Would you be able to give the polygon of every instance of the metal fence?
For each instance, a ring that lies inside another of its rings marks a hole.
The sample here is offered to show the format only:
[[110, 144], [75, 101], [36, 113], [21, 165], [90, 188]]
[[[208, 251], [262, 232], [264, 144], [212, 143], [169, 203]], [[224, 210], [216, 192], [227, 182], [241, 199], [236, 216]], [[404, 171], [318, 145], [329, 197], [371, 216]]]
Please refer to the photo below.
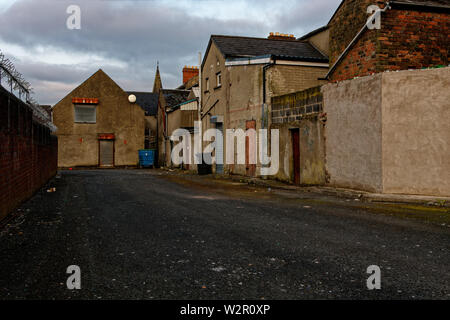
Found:
[[[33, 91], [30, 83], [23, 78], [22, 74], [17, 71], [14, 65], [10, 60], [6, 58], [2, 52], [0, 52], [0, 85], [12, 95], [25, 103], [31, 111], [34, 120], [45, 126], [54, 132], [56, 128], [52, 122], [51, 115], [47, 112], [33, 99], [32, 95]], [[10, 128], [13, 115], [17, 112], [20, 116], [20, 109], [17, 110], [13, 110], [13, 106], [11, 101], [12, 97], [8, 95], [7, 110], [6, 115], [8, 128]]]

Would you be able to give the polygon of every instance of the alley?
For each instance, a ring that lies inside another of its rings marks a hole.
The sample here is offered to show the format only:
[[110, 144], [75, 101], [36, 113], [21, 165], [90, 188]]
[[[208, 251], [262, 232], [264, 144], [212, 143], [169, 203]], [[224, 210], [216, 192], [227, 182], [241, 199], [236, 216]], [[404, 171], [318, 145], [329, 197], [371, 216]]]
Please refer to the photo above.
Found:
[[[389, 215], [389, 206], [372, 207], [340, 199], [333, 199], [310, 195], [304, 196], [231, 182], [224, 183], [165, 174], [160, 170], [75, 170], [63, 171], [0, 226], [0, 298], [54, 299], [301, 299], [332, 298], [379, 299], [450, 298], [450, 230], [449, 226]], [[68, 290], [66, 269], [71, 264], [81, 268], [81, 290]], [[381, 269], [381, 290], [368, 290], [366, 268], [377, 264]], [[430, 210], [430, 214], [449, 216], [445, 209]], [[50, 187], [56, 187], [56, 192], [45, 192]]]

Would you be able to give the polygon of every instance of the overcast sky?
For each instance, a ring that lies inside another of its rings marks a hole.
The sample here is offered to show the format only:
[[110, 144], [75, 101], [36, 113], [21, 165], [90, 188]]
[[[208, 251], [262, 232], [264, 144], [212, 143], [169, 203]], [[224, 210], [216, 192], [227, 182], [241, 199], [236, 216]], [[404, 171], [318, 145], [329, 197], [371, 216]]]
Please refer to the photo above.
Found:
[[[132, 1], [118, 0], [0, 0], [0, 49], [32, 85], [35, 92], [35, 97], [40, 104], [54, 104], [100, 68], [110, 75], [124, 90], [151, 91], [157, 61], [159, 61], [164, 88], [176, 88], [182, 81], [181, 71], [184, 65], [198, 65], [198, 52], [204, 53], [211, 34], [216, 34], [267, 37], [270, 32], [290, 33], [298, 37], [327, 23], [341, 0], [164, 0], [136, 0]], [[67, 7], [72, 4], [80, 5], [81, 11], [81, 30], [70, 30], [66, 27]]]

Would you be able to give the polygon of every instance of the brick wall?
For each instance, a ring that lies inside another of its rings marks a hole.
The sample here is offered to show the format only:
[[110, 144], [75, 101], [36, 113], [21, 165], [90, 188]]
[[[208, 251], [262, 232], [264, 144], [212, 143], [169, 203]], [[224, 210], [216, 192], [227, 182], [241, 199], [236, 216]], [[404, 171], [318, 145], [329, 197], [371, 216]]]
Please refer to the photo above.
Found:
[[335, 14], [329, 23], [330, 37], [330, 53], [329, 57], [331, 66], [366, 22], [368, 16], [366, 13], [367, 7], [372, 4], [376, 4], [380, 6], [380, 1], [370, 0], [345, 0]]
[[268, 69], [267, 80], [267, 93], [269, 97], [277, 96], [292, 92], [295, 92], [327, 83], [325, 80], [319, 80], [319, 78], [324, 78], [329, 68], [303, 66], [281, 65], [276, 65]]
[[[32, 120], [32, 112], [27, 105], [0, 87], [0, 219], [4, 218], [11, 211], [22, 202], [33, 195], [40, 187], [56, 174], [57, 166], [57, 141], [56, 137], [50, 134], [50, 130], [46, 127]], [[10, 106], [8, 109], [8, 98], [10, 98]]]
[[183, 84], [185, 83], [194, 77], [199, 75], [199, 71], [198, 67], [189, 67], [185, 66], [182, 71], [183, 75]]
[[280, 96], [273, 97], [271, 102], [272, 104], [272, 124], [285, 123], [298, 121], [307, 116], [320, 113], [323, 108], [323, 100], [320, 86], [319, 86], [297, 92]]
[[399, 10], [391, 9], [387, 14], [382, 17], [382, 28], [379, 33], [377, 40], [379, 41], [379, 50], [377, 54], [377, 72], [388, 70], [394, 70], [415, 69], [433, 66], [449, 64], [448, 57], [450, 45], [450, 13], [426, 12], [422, 12], [410, 10]]
[[[381, 15], [381, 30], [365, 30], [343, 59], [337, 66], [330, 78], [334, 82], [368, 75], [389, 70], [415, 69], [443, 65], [448, 65], [448, 49], [450, 45], [450, 14], [436, 10], [422, 8], [413, 10], [412, 7], [395, 5]], [[379, 1], [361, 0], [346, 0], [330, 23], [330, 60], [332, 65], [361, 28], [367, 19], [366, 9], [369, 4], [378, 4], [382, 9], [383, 5]]]

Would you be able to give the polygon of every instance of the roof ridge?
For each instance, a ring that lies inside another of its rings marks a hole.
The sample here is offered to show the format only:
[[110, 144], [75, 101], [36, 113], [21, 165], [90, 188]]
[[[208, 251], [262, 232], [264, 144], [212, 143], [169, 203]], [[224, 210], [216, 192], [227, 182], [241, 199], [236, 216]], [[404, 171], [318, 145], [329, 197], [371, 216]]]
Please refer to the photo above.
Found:
[[140, 91], [130, 90], [125, 91], [127, 92], [142, 93], [157, 94], [150, 91]]
[[243, 36], [225, 35], [211, 35], [211, 38], [215, 37], [232, 38], [252, 39], [262, 40], [273, 41], [279, 41], [300, 42], [302, 41], [298, 41], [296, 38], [282, 39], [276, 38], [278, 39], [273, 39], [258, 37]]
[[182, 91], [186, 92], [190, 92], [190, 90], [184, 89], [161, 89], [164, 91], [173, 91], [184, 92]]

